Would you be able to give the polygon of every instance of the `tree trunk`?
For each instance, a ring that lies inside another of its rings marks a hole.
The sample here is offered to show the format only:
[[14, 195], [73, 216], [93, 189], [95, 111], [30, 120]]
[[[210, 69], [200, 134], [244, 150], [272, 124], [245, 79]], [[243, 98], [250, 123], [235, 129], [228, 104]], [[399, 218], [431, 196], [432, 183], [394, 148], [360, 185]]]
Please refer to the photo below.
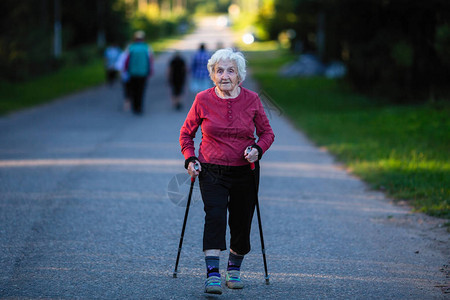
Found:
[[53, 54], [55, 58], [59, 58], [61, 56], [62, 50], [62, 38], [61, 17], [61, 5], [60, 0], [54, 0], [54, 37], [53, 50]]

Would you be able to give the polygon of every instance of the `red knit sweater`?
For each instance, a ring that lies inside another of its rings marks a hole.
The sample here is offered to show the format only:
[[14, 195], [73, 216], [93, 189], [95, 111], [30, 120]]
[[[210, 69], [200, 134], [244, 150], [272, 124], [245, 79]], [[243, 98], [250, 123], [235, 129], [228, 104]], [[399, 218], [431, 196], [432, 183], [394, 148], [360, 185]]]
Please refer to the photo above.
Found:
[[181, 150], [186, 160], [190, 157], [195, 156], [194, 139], [199, 126], [201, 126], [202, 138], [200, 145], [198, 158], [201, 163], [207, 163], [230, 166], [241, 166], [249, 163], [244, 158], [244, 152], [247, 146], [255, 145], [255, 128], [258, 139], [256, 144], [262, 149], [263, 153], [270, 147], [274, 140], [274, 134], [264, 111], [261, 101], [256, 93], [241, 87], [241, 92], [236, 98], [228, 99], [223, 99], [217, 96], [214, 87], [198, 93], [180, 131], [180, 140]]

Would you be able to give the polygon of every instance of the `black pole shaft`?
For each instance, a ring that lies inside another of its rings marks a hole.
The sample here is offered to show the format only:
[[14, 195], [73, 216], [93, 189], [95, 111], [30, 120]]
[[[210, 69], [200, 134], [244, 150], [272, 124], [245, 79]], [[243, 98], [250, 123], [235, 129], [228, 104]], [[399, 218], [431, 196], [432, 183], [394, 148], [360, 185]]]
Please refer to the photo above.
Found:
[[265, 278], [266, 284], [269, 284], [269, 278], [267, 264], [265, 252], [265, 248], [263, 235], [261, 219], [260, 212], [258, 197], [257, 197], [256, 201], [256, 205], [257, 215], [259, 227], [260, 236], [262, 252], [264, 267], [265, 274]]
[[195, 177], [191, 177], [191, 182], [189, 194], [186, 208], [184, 218], [181, 235], [180, 238], [176, 262], [173, 274], [173, 278], [177, 278], [177, 270], [179, 262], [182, 246], [185, 231], [190, 204], [194, 185], [195, 179]]
[[[268, 286], [269, 282], [269, 278], [267, 264], [265, 252], [265, 248], [263, 235], [261, 218], [260, 213], [259, 203], [258, 196], [258, 189], [256, 177], [256, 171], [255, 164], [251, 162], [250, 167], [253, 172], [254, 184], [255, 188], [256, 204], [257, 216], [259, 228], [260, 237], [262, 253], [264, 266], [265, 276], [265, 281]], [[247, 152], [251, 152], [251, 147], [250, 146], [248, 149], [247, 147]]]

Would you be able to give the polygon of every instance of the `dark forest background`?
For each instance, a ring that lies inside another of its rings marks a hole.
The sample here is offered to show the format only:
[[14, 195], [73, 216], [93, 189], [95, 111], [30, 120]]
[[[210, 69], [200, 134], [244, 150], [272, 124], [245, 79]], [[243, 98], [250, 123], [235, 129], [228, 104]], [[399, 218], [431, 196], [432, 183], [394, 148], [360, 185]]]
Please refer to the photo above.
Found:
[[[227, 13], [229, 5], [234, 4], [240, 7], [242, 11], [250, 11], [257, 16], [253, 25], [262, 33], [259, 38], [277, 40], [281, 34], [288, 32], [292, 51], [302, 53], [316, 53], [324, 63], [338, 60], [348, 67], [347, 79], [355, 89], [398, 102], [417, 102], [449, 99], [450, 51], [450, 0], [238, 0], [79, 0], [75, 1], [53, 0], [1, 0], [0, 8], [0, 80], [21, 81], [54, 70], [67, 63], [83, 63], [101, 52], [108, 43], [116, 42], [124, 46], [135, 29], [145, 29], [149, 40], [178, 33], [189, 24], [195, 12], [218, 13]], [[61, 34], [60, 54], [55, 47], [54, 38], [59, 19]]]

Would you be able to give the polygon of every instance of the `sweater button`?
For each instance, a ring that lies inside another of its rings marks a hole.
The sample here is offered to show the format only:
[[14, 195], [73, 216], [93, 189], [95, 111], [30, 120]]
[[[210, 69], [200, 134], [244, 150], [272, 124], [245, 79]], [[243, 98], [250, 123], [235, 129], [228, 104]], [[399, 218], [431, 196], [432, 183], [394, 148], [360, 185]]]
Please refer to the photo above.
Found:
[[228, 111], [231, 115], [232, 111], [231, 110]]
[[232, 116], [230, 114], [229, 118], [232, 119]]

